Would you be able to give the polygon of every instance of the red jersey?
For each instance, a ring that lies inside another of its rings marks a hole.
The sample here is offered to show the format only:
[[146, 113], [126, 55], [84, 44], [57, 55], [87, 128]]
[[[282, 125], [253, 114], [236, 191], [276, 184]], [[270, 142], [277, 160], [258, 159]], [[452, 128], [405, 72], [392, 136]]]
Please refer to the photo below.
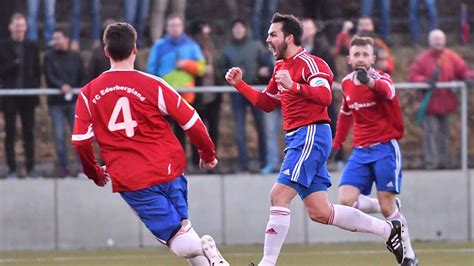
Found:
[[367, 73], [375, 80], [375, 87], [372, 89], [364, 84], [355, 85], [356, 72], [349, 73], [341, 82], [343, 98], [340, 112], [338, 117], [336, 133], [333, 143], [333, 147], [337, 148], [341, 148], [349, 132], [351, 125], [354, 124], [354, 128], [353, 132], [354, 136], [353, 146], [361, 146], [365, 147], [374, 144], [388, 141], [392, 139], [401, 139], [404, 133], [404, 125], [398, 100], [393, 83], [389, 75], [381, 71], [372, 68]]
[[99, 145], [101, 156], [111, 177], [114, 192], [137, 190], [170, 181], [183, 173], [186, 165], [186, 158], [182, 146], [173, 133], [165, 116], [170, 115], [186, 131], [194, 145], [198, 148], [201, 158], [207, 162], [214, 160], [215, 156], [214, 145], [196, 111], [186, 102], [179, 95], [173, 88], [160, 78], [134, 70], [108, 70], [82, 88], [77, 99], [75, 122], [72, 139], [74, 146], [79, 154], [82, 162], [84, 173], [90, 178], [96, 180], [100, 177], [92, 146], [92, 140], [94, 136]]
[[[290, 131], [300, 127], [318, 122], [325, 122], [329, 123], [330, 119], [328, 115], [327, 108], [330, 104], [332, 99], [331, 90], [331, 86], [333, 79], [333, 74], [326, 62], [320, 58], [307, 53], [304, 49], [300, 49], [295, 55], [290, 58], [276, 62], [273, 75], [266, 89], [252, 100], [253, 95], [246, 95], [246, 91], [250, 91], [244, 87], [249, 86], [242, 81], [235, 87], [249, 99], [254, 105], [263, 110], [269, 112], [275, 109], [278, 104], [281, 104], [283, 120], [283, 130]], [[281, 70], [287, 70], [295, 84], [299, 84], [300, 88], [298, 93], [283, 90], [279, 89], [277, 84], [274, 80], [275, 73]]]

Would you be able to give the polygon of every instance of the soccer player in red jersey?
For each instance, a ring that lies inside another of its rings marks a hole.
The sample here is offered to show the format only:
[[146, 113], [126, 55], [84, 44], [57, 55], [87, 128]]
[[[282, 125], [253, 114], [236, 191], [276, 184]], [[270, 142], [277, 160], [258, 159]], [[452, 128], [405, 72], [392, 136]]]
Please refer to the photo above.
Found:
[[290, 224], [290, 203], [297, 194], [301, 197], [312, 220], [320, 223], [332, 225], [351, 231], [374, 233], [383, 238], [400, 263], [403, 259], [405, 251], [402, 239], [403, 225], [400, 220], [385, 221], [372, 217], [352, 207], [328, 203], [327, 187], [331, 186], [330, 177], [326, 167], [326, 163], [331, 151], [332, 138], [327, 109], [332, 99], [331, 92], [332, 72], [323, 60], [307, 53], [301, 46], [303, 28], [299, 20], [292, 15], [283, 15], [276, 13], [273, 17], [266, 41], [277, 60], [272, 77], [266, 89], [261, 92], [252, 88], [242, 80], [242, 70], [234, 67], [228, 70], [226, 77], [227, 82], [234, 87], [254, 105], [265, 111], [270, 112], [280, 103], [283, 115], [286, 147], [284, 160], [277, 180], [271, 191], [271, 200], [270, 215], [265, 234], [264, 255], [259, 265], [275, 265]]
[[[403, 137], [404, 127], [400, 107], [393, 83], [389, 75], [379, 70], [372, 68], [375, 58], [373, 48], [373, 39], [365, 37], [354, 37], [351, 41], [348, 62], [354, 70], [341, 81], [343, 98], [342, 104], [337, 123], [336, 133], [333, 143], [333, 153], [342, 147], [352, 125], [354, 123], [353, 136], [353, 151], [343, 171], [339, 187], [339, 203], [344, 205], [353, 206], [367, 213], [381, 212], [387, 220], [400, 219], [406, 226], [406, 220], [399, 210], [396, 195], [400, 193], [402, 177], [401, 162], [402, 158], [398, 142]], [[410, 242], [407, 227], [405, 227], [406, 233], [405, 241], [407, 254], [401, 265], [407, 266], [418, 265], [417, 259]], [[377, 199], [368, 197], [371, 192], [374, 181], [377, 188]]]
[[[104, 186], [111, 177], [113, 192], [118, 192], [158, 240], [167, 245], [174, 254], [187, 259], [190, 265], [228, 265], [217, 249], [211, 236], [199, 237], [192, 227], [188, 217], [187, 182], [184, 173], [186, 159], [182, 146], [172, 132], [164, 116], [168, 115], [178, 122], [198, 149], [201, 158], [200, 165], [201, 169], [213, 169], [217, 164], [214, 146], [203, 123], [194, 109], [171, 87], [162, 79], [133, 69], [135, 59], [137, 54], [135, 29], [127, 23], [115, 23], [108, 26], [104, 34], [105, 53], [111, 63], [111, 69], [105, 72], [82, 88], [78, 96], [72, 142], [81, 160], [85, 174], [99, 186]], [[105, 166], [101, 167], [96, 160], [92, 144], [94, 136], [98, 143]]]

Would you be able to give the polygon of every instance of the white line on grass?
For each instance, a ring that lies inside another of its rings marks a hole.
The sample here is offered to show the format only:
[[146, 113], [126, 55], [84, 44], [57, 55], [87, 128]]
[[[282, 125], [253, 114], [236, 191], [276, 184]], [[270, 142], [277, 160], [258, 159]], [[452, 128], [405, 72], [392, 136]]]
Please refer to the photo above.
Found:
[[[66, 256], [44, 257], [22, 258], [16, 258], [12, 257], [0, 258], [0, 264], [26, 262], [71, 261], [95, 261], [100, 260], [123, 259], [137, 259], [160, 258], [164, 258], [170, 256], [171, 254], [144, 254], [140, 255], [117, 255], [85, 256]], [[311, 251], [299, 252], [295, 251], [281, 252], [286, 255], [306, 256], [315, 255], [339, 255], [376, 254], [387, 253], [387, 251], [381, 250], [341, 250], [337, 251]], [[417, 253], [474, 253], [474, 248], [463, 248], [461, 249], [417, 249]], [[230, 253], [226, 252], [225, 257], [236, 257], [247, 256], [260, 255], [260, 252], [238, 252]]]
[[[342, 250], [338, 251], [314, 251], [300, 252], [294, 251], [286, 252], [282, 252], [282, 254], [291, 255], [303, 256], [310, 255], [348, 255], [371, 254], [381, 254], [386, 253], [389, 251], [381, 250]], [[416, 249], [416, 253], [470, 253], [474, 253], [474, 249], [467, 248], [462, 249]], [[225, 256], [235, 256], [254, 255], [258, 255], [261, 253], [251, 252], [246, 253], [226, 253]]]

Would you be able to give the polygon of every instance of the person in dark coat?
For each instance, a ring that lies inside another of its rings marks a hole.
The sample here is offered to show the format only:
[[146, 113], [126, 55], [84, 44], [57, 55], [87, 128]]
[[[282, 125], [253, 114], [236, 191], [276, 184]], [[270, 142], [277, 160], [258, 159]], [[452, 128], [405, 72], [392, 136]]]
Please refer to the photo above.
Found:
[[[79, 88], [86, 84], [86, 73], [81, 55], [77, 52], [71, 50], [69, 34], [63, 29], [58, 28], [53, 32], [52, 43], [52, 48], [45, 53], [44, 58], [44, 71], [46, 82], [48, 87], [57, 89], [61, 91], [61, 95], [52, 95], [48, 96], [48, 109], [52, 121], [54, 141], [58, 160], [57, 173], [59, 177], [65, 177], [70, 175], [69, 163], [66, 142], [66, 133], [65, 129], [67, 123], [72, 132], [74, 120], [76, 96], [73, 95], [73, 88]], [[79, 164], [77, 159], [77, 165]]]
[[[39, 49], [36, 43], [25, 39], [27, 24], [26, 18], [23, 14], [15, 13], [11, 18], [9, 26], [10, 36], [9, 38], [0, 42], [0, 78], [2, 88], [14, 89], [29, 88], [38, 88], [40, 85], [41, 69], [39, 55]], [[25, 155], [25, 163], [27, 176], [32, 177], [40, 176], [34, 169], [35, 146], [34, 139], [35, 109], [39, 102], [37, 96], [15, 96], [13, 97], [2, 97], [2, 106], [4, 114], [6, 135], [5, 140], [5, 150], [8, 169], [7, 177], [17, 177], [17, 167], [15, 157], [16, 114], [20, 114], [22, 125], [23, 144]]]

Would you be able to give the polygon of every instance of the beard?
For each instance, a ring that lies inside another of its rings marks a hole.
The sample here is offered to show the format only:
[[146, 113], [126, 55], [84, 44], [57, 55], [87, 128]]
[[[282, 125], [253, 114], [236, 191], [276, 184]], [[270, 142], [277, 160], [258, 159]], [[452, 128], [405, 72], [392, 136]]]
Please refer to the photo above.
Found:
[[280, 60], [284, 59], [284, 56], [286, 52], [288, 46], [287, 43], [284, 42], [278, 46], [272, 47], [270, 47], [276, 60]]

